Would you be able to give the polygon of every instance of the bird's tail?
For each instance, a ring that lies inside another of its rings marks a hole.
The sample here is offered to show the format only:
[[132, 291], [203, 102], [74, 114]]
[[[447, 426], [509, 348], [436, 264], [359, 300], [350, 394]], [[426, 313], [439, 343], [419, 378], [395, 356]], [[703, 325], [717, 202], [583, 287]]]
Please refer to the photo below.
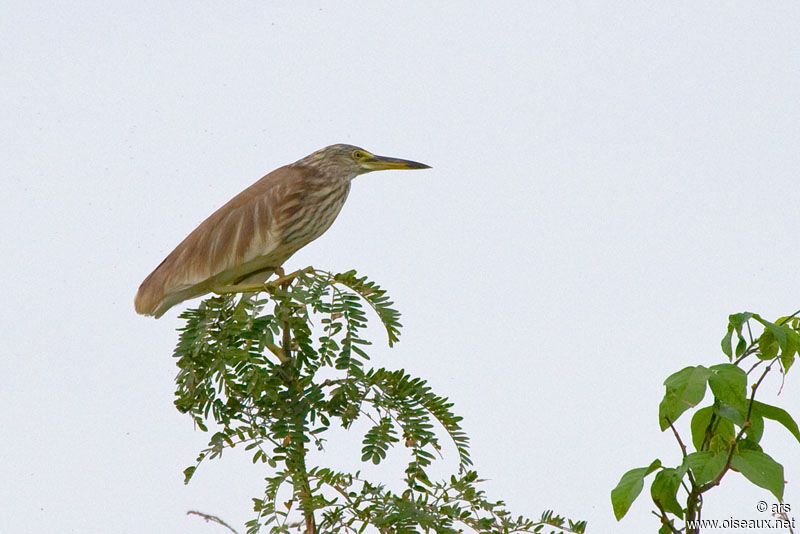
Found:
[[159, 318], [172, 306], [186, 299], [195, 296], [190, 294], [196, 286], [180, 288], [171, 287], [169, 276], [170, 270], [169, 266], [172, 255], [170, 255], [143, 281], [138, 290], [134, 300], [134, 306], [137, 313], [152, 316]]
[[159, 278], [159, 272], [157, 268], [140, 286], [134, 300], [134, 306], [137, 313], [144, 315], [153, 316], [158, 319], [169, 309], [180, 302], [206, 294], [208, 290], [204, 284], [197, 284], [180, 289], [176, 288], [167, 288], [165, 282]]
[[164, 283], [156, 279], [159, 270], [157, 269], [145, 279], [139, 287], [136, 295], [134, 299], [134, 304], [135, 310], [138, 314], [159, 317], [162, 315], [164, 310], [159, 314], [157, 312], [160, 304], [164, 297]]
[[[208, 281], [181, 288], [176, 288], [168, 284], [160, 265], [142, 282], [134, 299], [134, 306], [137, 313], [144, 315], [153, 316], [157, 319], [172, 307], [179, 303], [209, 293]], [[235, 282], [238, 284], [256, 284], [265, 282], [274, 272], [274, 268], [268, 268], [248, 275]]]

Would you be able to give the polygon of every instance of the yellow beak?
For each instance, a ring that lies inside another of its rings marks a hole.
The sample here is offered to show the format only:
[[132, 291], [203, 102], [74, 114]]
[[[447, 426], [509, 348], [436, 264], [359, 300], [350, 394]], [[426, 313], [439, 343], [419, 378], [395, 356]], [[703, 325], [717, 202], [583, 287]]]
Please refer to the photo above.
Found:
[[362, 162], [362, 167], [369, 171], [399, 169], [422, 169], [431, 168], [428, 165], [413, 161], [396, 158], [372, 155], [374, 156], [367, 159]]

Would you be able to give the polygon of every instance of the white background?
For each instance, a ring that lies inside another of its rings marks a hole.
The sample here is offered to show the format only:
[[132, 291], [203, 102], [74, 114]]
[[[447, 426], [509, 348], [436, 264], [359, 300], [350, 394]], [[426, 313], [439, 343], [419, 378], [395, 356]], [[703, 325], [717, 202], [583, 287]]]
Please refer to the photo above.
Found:
[[[589, 521], [589, 532], [653, 532], [658, 528], [646, 493], [620, 524], [614, 520], [609, 495], [622, 473], [657, 458], [676, 465], [680, 456], [672, 436], [658, 429], [657, 410], [665, 376], [687, 365], [723, 363], [719, 345], [729, 313], [751, 310], [772, 318], [800, 309], [798, 228], [800, 224], [800, 6], [787, 2], [480, 2], [326, 3], [226, 2], [46, 3], [6, 1], [0, 9], [0, 222], [2, 226], [0, 352], [0, 532], [225, 532], [184, 513], [191, 508], [220, 516], [242, 531], [265, 475], [238, 449], [202, 467], [187, 487], [181, 473], [208, 439], [172, 407], [177, 309], [158, 321], [135, 315], [131, 301], [139, 283], [188, 232], [230, 197], [270, 170], [334, 142], [356, 143], [373, 152], [427, 162], [431, 171], [373, 173], [357, 179], [343, 212], [329, 232], [290, 260], [287, 270], [311, 264], [333, 270], [356, 268], [386, 286], [404, 315], [402, 343], [389, 351], [379, 329], [373, 331], [375, 363], [423, 376], [463, 414], [474, 458], [492, 497], [505, 499], [513, 512], [537, 515], [544, 507]], [[755, 502], [775, 499], [733, 472], [707, 496], [704, 518], [761, 518]], [[786, 467], [786, 501], [800, 510], [800, 446], [783, 428], [768, 422], [763, 447]], [[762, 385], [763, 397], [798, 413], [800, 380], [791, 372], [779, 398], [777, 376]], [[332, 443], [327, 462], [344, 467], [358, 465], [356, 451]], [[401, 476], [403, 452], [397, 452], [395, 479]]]

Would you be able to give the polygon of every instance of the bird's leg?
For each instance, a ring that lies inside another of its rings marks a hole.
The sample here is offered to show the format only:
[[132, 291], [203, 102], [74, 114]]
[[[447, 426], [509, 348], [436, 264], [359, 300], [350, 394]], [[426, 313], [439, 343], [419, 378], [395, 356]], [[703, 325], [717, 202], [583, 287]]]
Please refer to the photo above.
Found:
[[240, 293], [251, 293], [265, 291], [265, 284], [237, 284], [218, 286], [211, 287], [210, 291], [216, 294], [221, 295]]
[[298, 276], [305, 273], [310, 273], [315, 270], [310, 266], [306, 268], [298, 270], [287, 275], [282, 274], [284, 269], [279, 268], [275, 270], [279, 277], [267, 283], [253, 284], [235, 284], [211, 287], [210, 290], [219, 295], [238, 293], [244, 293], [269, 291], [280, 286], [284, 287], [290, 282]]

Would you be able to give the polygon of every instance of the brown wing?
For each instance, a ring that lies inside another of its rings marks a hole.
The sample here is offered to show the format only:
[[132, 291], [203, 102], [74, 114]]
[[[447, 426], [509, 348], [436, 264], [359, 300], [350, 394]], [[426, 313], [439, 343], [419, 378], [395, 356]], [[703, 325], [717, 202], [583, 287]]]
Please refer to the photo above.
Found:
[[282, 244], [280, 228], [287, 202], [294, 205], [303, 184], [312, 171], [306, 167], [284, 166], [268, 174], [240, 193], [211, 215], [186, 237], [142, 283], [135, 298], [135, 310], [140, 314], [161, 316], [166, 309], [179, 302], [209, 292], [208, 281], [224, 283], [231, 282], [227, 278], [238, 277], [237, 268], [245, 265], [245, 269], [255, 270], [259, 263], [280, 260]]

